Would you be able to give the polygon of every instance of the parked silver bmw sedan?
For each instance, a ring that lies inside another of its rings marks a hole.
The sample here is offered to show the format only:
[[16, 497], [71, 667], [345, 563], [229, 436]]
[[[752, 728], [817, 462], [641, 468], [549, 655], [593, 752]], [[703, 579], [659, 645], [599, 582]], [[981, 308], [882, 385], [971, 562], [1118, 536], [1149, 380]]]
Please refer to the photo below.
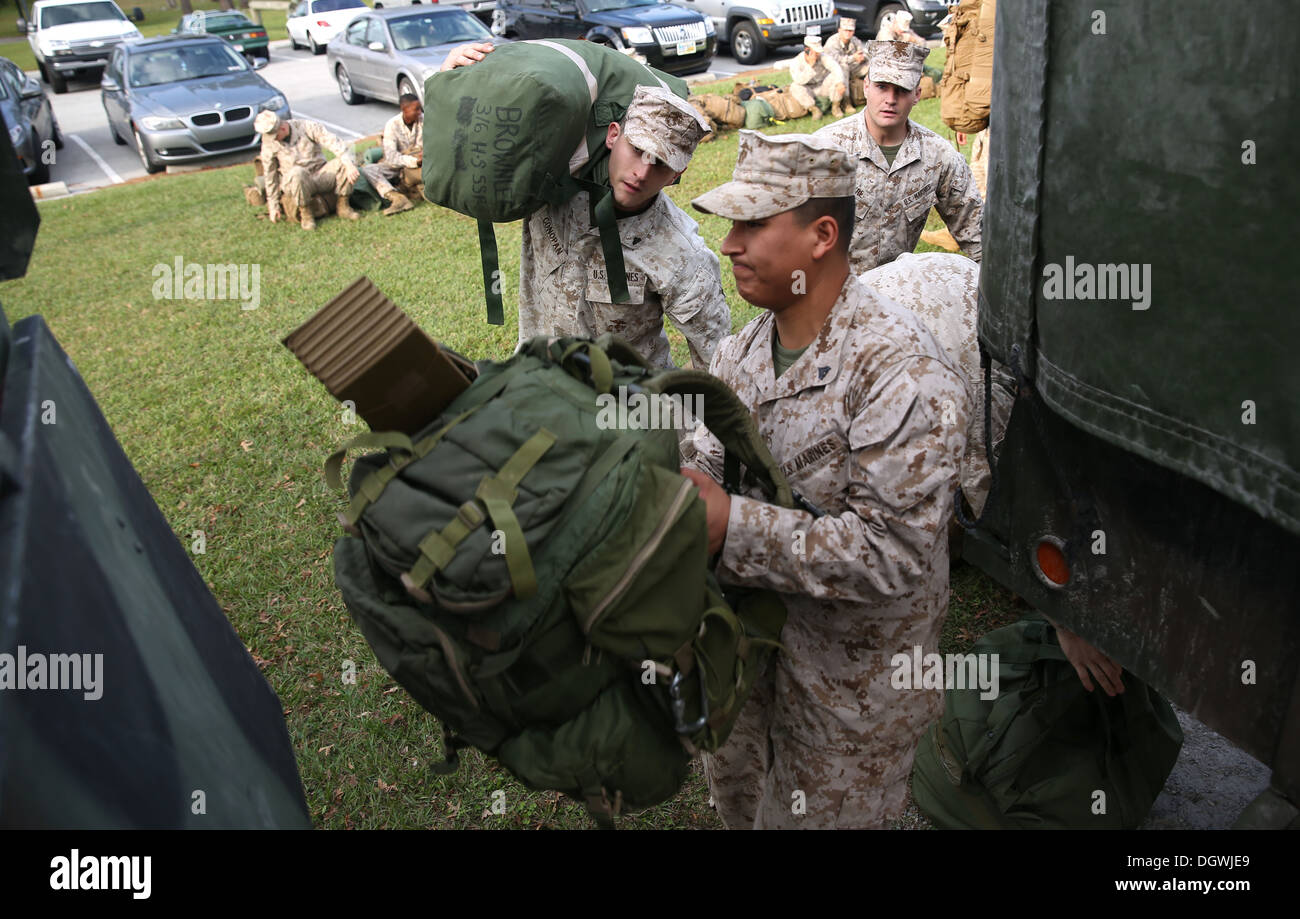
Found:
[[265, 61], [252, 66], [224, 40], [215, 36], [191, 34], [164, 36], [123, 43], [114, 49], [101, 81], [101, 98], [113, 140], [121, 145], [134, 141], [146, 172], [157, 173], [168, 164], [192, 161], [232, 152], [253, 152], [260, 148], [260, 137], [253, 129], [253, 120], [261, 110], [275, 111], [282, 119], [291, 117], [287, 98], [255, 72]]
[[481, 41], [501, 43], [479, 19], [461, 9], [420, 6], [377, 9], [354, 20], [327, 45], [327, 61], [330, 73], [337, 83], [343, 100], [349, 104], [358, 104], [371, 97], [395, 103], [401, 94], [413, 93], [423, 101], [424, 82], [427, 76], [437, 71], [451, 49], [466, 42]]

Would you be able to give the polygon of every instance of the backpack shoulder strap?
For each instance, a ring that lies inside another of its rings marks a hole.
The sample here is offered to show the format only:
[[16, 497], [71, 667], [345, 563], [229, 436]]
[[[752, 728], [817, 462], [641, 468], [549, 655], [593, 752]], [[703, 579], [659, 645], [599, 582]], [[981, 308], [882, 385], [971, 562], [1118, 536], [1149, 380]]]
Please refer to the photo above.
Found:
[[701, 397], [704, 424], [722, 443], [729, 461], [743, 463], [750, 475], [754, 476], [774, 504], [789, 508], [795, 506], [792, 490], [784, 474], [759, 434], [749, 410], [725, 383], [708, 373], [691, 369], [663, 371], [645, 382], [646, 389], [669, 395], [697, 395]]

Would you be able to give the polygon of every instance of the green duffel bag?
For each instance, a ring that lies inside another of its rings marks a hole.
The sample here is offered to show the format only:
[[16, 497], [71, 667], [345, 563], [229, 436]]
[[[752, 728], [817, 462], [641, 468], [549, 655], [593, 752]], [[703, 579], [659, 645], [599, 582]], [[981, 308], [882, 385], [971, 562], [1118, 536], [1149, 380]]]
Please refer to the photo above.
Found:
[[757, 130], [776, 121], [776, 113], [774, 107], [766, 99], [755, 97], [741, 103], [745, 113], [744, 128], [752, 130]]
[[609, 124], [621, 121], [638, 85], [661, 86], [686, 99], [689, 91], [683, 80], [650, 68], [605, 45], [588, 41], [552, 39], [500, 44], [481, 62], [430, 75], [426, 81], [423, 173], [425, 199], [477, 219], [489, 323], [504, 323], [493, 222], [522, 220], [546, 204], [562, 204], [584, 189], [591, 194], [592, 223], [599, 228], [613, 302], [628, 302], [624, 264], [608, 177], [608, 148], [604, 145]]
[[1054, 627], [1036, 615], [983, 636], [970, 653], [998, 655], [999, 694], [993, 699], [981, 699], [979, 688], [948, 689], [944, 717], [929, 728], [919, 744], [912, 775], [912, 795], [919, 808], [938, 826], [951, 829], [1036, 828], [1134, 829], [1144, 820], [1177, 760], [1184, 735], [1170, 704], [1146, 684], [1124, 671], [1125, 692], [1110, 698], [1100, 688], [1087, 692], [1057, 642]]
[[[695, 370], [655, 370], [625, 344], [607, 335], [598, 340], [533, 338], [508, 362], [480, 365], [480, 375], [433, 424], [413, 437], [392, 433], [363, 434], [348, 447], [385, 447], [387, 452], [359, 457], [350, 477], [351, 505], [340, 517], [348, 533], [335, 546], [335, 577], [345, 602], [385, 669], [443, 724], [448, 767], [464, 744], [494, 756], [528, 787], [563, 791], [586, 803], [592, 816], [605, 823], [618, 813], [660, 803], [678, 790], [694, 753], [716, 749], [726, 738], [752, 685], [777, 645], [786, 610], [776, 594], [762, 590], [723, 594], [708, 565], [706, 509], [693, 484], [679, 473], [679, 431], [663, 423], [688, 413], [703, 420], [726, 446], [726, 479], [737, 490], [743, 474], [761, 486], [775, 503], [791, 507], [792, 493], [740, 400], [716, 378]], [[327, 462], [327, 478], [337, 487], [344, 450]]]

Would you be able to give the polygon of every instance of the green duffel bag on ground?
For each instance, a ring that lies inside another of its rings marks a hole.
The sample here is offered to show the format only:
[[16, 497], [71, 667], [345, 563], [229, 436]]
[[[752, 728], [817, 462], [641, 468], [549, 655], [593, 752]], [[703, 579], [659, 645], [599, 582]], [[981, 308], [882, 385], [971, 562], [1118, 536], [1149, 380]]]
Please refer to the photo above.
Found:
[[621, 121], [638, 85], [665, 87], [685, 100], [689, 92], [684, 80], [650, 68], [601, 43], [550, 38], [499, 45], [481, 62], [430, 75], [426, 81], [423, 174], [426, 200], [478, 219], [489, 323], [504, 323], [493, 223], [521, 220], [547, 204], [562, 204], [584, 189], [591, 194], [592, 224], [599, 227], [613, 303], [628, 301], [624, 264], [608, 180], [608, 148], [604, 145], [609, 124]]
[[[777, 646], [786, 611], [777, 595], [763, 590], [723, 595], [708, 565], [706, 513], [694, 485], [679, 473], [679, 431], [685, 413], [701, 418], [725, 445], [728, 484], [738, 489], [742, 471], [782, 506], [792, 506], [792, 492], [738, 397], [713, 376], [694, 370], [654, 370], [626, 345], [606, 335], [598, 340], [534, 338], [505, 363], [480, 365], [480, 376], [433, 424], [413, 437], [395, 433], [362, 434], [347, 448], [384, 447], [386, 452], [358, 457], [350, 478], [351, 505], [340, 517], [348, 533], [335, 546], [335, 577], [350, 612], [386, 670], [443, 723], [445, 751], [454, 767], [457, 749], [468, 744], [494, 756], [529, 788], [560, 790], [582, 801], [599, 821], [664, 801], [678, 790], [694, 752], [715, 750], [725, 739], [754, 681]], [[327, 478], [337, 487], [344, 451], [327, 462]]]
[[1031, 617], [983, 636], [972, 649], [973, 654], [998, 654], [999, 693], [995, 699], [981, 699], [979, 688], [948, 689], [943, 719], [930, 727], [919, 744], [912, 775], [912, 795], [919, 808], [940, 828], [1072, 828], [1133, 829], [1144, 820], [1178, 758], [1184, 734], [1168, 701], [1126, 671], [1123, 675], [1125, 692], [1110, 698], [1099, 688], [1087, 692], [1058, 644], [1053, 626], [1041, 617]]
[[777, 116], [773, 105], [763, 98], [755, 97], [741, 103], [745, 113], [744, 128], [752, 130], [757, 130], [776, 121]]

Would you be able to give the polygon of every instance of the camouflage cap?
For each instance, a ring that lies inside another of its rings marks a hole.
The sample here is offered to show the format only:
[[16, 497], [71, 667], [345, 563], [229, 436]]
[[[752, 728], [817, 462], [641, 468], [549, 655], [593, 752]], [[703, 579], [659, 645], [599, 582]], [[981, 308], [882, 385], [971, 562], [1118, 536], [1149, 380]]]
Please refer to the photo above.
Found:
[[847, 29], [852, 30], [856, 30], [856, 20], [848, 17], [841, 17], [839, 20], [839, 29], [843, 30]]
[[823, 49], [822, 41], [820, 35], [811, 33], [804, 36], [804, 45], [808, 48], [821, 52]]
[[856, 158], [827, 139], [806, 134], [766, 135], [756, 131], [740, 131], [737, 161], [732, 180], [694, 199], [691, 204], [698, 210], [732, 220], [756, 220], [774, 216], [799, 206], [813, 198], [853, 197], [855, 189]]
[[872, 41], [867, 44], [868, 62], [868, 79], [872, 82], [883, 82], [898, 85], [909, 91], [916, 89], [923, 74], [923, 66], [930, 50], [925, 46], [906, 42]]
[[691, 105], [665, 88], [638, 86], [635, 91], [624, 122], [623, 132], [630, 144], [644, 153], [652, 155], [676, 172], [685, 171], [698, 142], [712, 130], [707, 120]]
[[263, 111], [257, 115], [254, 121], [254, 128], [256, 132], [265, 135], [273, 134], [278, 128], [280, 124], [280, 119], [276, 113], [272, 111]]

